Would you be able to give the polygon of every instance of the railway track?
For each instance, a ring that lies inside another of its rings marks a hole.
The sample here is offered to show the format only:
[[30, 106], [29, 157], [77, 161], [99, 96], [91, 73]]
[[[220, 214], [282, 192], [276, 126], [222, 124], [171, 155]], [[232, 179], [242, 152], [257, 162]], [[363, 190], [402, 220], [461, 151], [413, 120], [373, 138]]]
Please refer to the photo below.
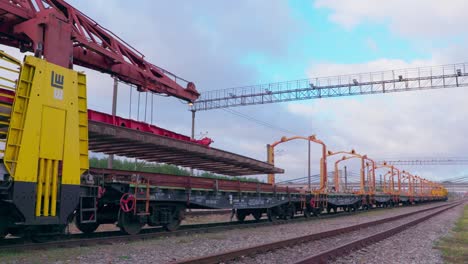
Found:
[[[274, 222], [270, 222], [265, 218], [258, 221], [252, 220], [241, 222], [234, 221], [230, 222], [224, 222], [201, 224], [184, 225], [180, 226], [179, 230], [170, 232], [166, 231], [162, 228], [149, 228], [143, 229], [141, 233], [136, 235], [129, 235], [123, 234], [119, 231], [106, 231], [87, 234], [82, 233], [49, 237], [45, 237], [39, 241], [31, 241], [30, 239], [16, 238], [5, 239], [0, 242], [0, 251], [12, 251], [35, 250], [51, 248], [66, 248], [97, 245], [100, 244], [108, 244], [158, 238], [162, 237], [181, 236], [200, 233], [217, 232], [235, 229], [246, 228], [253, 228], [262, 226], [281, 225], [290, 223], [294, 223], [319, 219], [326, 219], [366, 212], [360, 209], [359, 211], [351, 213], [342, 211], [336, 213], [324, 214], [319, 217], [305, 218], [302, 216], [297, 216], [293, 219], [287, 221], [283, 220], [279, 220]], [[386, 208], [376, 208], [373, 210], [383, 210]]]
[[[322, 219], [327, 219], [349, 216], [365, 212], [367, 210], [359, 210], [353, 213], [341, 211], [335, 213], [323, 214], [318, 217], [305, 218], [302, 216], [297, 216], [293, 219], [287, 221], [283, 220], [279, 220], [274, 222], [270, 222], [266, 219], [262, 219], [258, 221], [252, 220], [241, 222], [234, 221], [232, 222], [224, 222], [203, 224], [183, 225], [176, 231], [170, 232], [166, 231], [162, 228], [151, 228], [143, 229], [141, 234], [133, 235], [124, 235], [119, 231], [113, 231], [97, 232], [89, 234], [75, 234], [49, 237], [45, 237], [40, 241], [31, 241], [30, 239], [16, 238], [11, 238], [0, 241], [0, 251], [14, 251], [35, 250], [53, 248], [66, 248], [97, 245], [102, 244], [109, 244], [142, 240], [174, 236], [182, 236], [200, 233], [210, 233], [243, 228], [253, 228], [263, 226], [280, 225]], [[382, 210], [388, 210], [384, 208], [374, 208], [373, 211]]]
[[[260, 245], [252, 247], [248, 247], [224, 252], [207, 256], [183, 260], [174, 263], [181, 264], [196, 263], [203, 264], [227, 262], [248, 257], [254, 257], [264, 253], [270, 252], [308, 243], [313, 241], [316, 242], [356, 232], [362, 229], [384, 225], [393, 222], [401, 221], [406, 218], [411, 218], [423, 213], [423, 216], [411, 220], [380, 232], [375, 232], [371, 235], [359, 238], [347, 243], [341, 244], [339, 246], [333, 245], [327, 246], [325, 250], [313, 255], [308, 256], [297, 262], [297, 264], [312, 263], [325, 263], [330, 259], [345, 255], [349, 252], [376, 242], [391, 236], [408, 228], [456, 206], [463, 202], [456, 202], [454, 203], [441, 205], [387, 218], [346, 227], [303, 236]], [[293, 257], [296, 255], [289, 255]], [[434, 210], [434, 212], [429, 211]]]

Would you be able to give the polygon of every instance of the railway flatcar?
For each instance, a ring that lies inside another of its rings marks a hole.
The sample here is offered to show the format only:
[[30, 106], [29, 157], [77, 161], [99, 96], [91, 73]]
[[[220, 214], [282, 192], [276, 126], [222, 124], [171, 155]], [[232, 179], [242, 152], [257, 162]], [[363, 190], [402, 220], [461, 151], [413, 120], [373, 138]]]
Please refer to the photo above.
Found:
[[[2, 57], [20, 68], [17, 87], [0, 90], [0, 109], [4, 119], [1, 124], [4, 146], [2, 164], [2, 182], [0, 192], [0, 233], [5, 234], [36, 236], [46, 234], [63, 233], [67, 225], [74, 219], [78, 228], [85, 233], [93, 232], [100, 224], [115, 223], [127, 234], [137, 234], [144, 225], [162, 226], [169, 230], [177, 229], [184, 217], [186, 208], [221, 209], [233, 209], [239, 222], [251, 214], [257, 220], [265, 214], [269, 220], [288, 219], [299, 213], [307, 217], [340, 209], [351, 211], [390, 203], [395, 205], [408, 200], [412, 203], [443, 197], [442, 189], [433, 185], [427, 185], [416, 193], [414, 183], [410, 187], [410, 198], [396, 192], [394, 187], [391, 192], [376, 194], [372, 181], [363, 181], [365, 188], [356, 193], [339, 193], [339, 186], [335, 186], [333, 192], [324, 187], [311, 193], [272, 184], [235, 181], [89, 168], [88, 163], [88, 150], [180, 165], [231, 175], [242, 175], [284, 172], [270, 164], [209, 147], [207, 141], [195, 142], [175, 134], [154, 132], [160, 130], [153, 128], [142, 132], [139, 128], [148, 126], [132, 121], [136, 128], [123, 126], [112, 117], [103, 118], [104, 114], [89, 113], [85, 107], [85, 80], [82, 74], [56, 66], [34, 57], [26, 57], [25, 63], [20, 63], [2, 52]], [[60, 72], [68, 82], [61, 85], [74, 86], [77, 93], [64, 94], [63, 100], [56, 100], [54, 90], [42, 85]], [[407, 176], [414, 182], [416, 177]], [[69, 120], [64, 116], [73, 117]]]
[[156, 226], [161, 226], [171, 231], [177, 229], [183, 219], [187, 208], [196, 209], [233, 209], [238, 221], [243, 221], [250, 214], [258, 221], [265, 214], [271, 222], [277, 219], [290, 219], [300, 210], [302, 211], [305, 196], [298, 191], [287, 187], [281, 187], [263, 183], [248, 182], [197, 177], [168, 175], [163, 174], [91, 168], [89, 171], [93, 178], [92, 187], [101, 182], [98, 189], [95, 206], [93, 202], [89, 203], [89, 208], [80, 207], [80, 210], [88, 213], [77, 213], [77, 227], [84, 232], [92, 232], [101, 224], [116, 223], [125, 233], [132, 234], [138, 233], [143, 225]]
[[[89, 151], [177, 165], [232, 176], [284, 173], [269, 162], [263, 162], [211, 147], [211, 139], [197, 140], [141, 122], [88, 110], [87, 104], [87, 83], [85, 74], [72, 69], [74, 64], [107, 73], [120, 80], [131, 84], [140, 92], [160, 93], [193, 103], [199, 96], [194, 84], [146, 61], [143, 55], [106, 29], [62, 0], [24, 1], [0, 0], [0, 18], [2, 22], [0, 43], [33, 53], [21, 62], [4, 52], [0, 52], [1, 65], [0, 70], [0, 136], [2, 157], [0, 161], [0, 236], [38, 236], [64, 233], [68, 224], [74, 220], [81, 231], [88, 233], [95, 231], [100, 224], [115, 223], [127, 234], [137, 234], [144, 225], [161, 226], [173, 231], [180, 225], [186, 208], [233, 209], [239, 221], [251, 214], [256, 220], [266, 214], [270, 221], [289, 219], [299, 212], [306, 216], [317, 215], [326, 210], [370, 208], [380, 204], [388, 204], [387, 196], [397, 205], [407, 198], [392, 187], [388, 193], [376, 194], [374, 180], [361, 180], [362, 188], [357, 192], [348, 193], [330, 189], [324, 175], [321, 179], [321, 189], [302, 191], [273, 184], [253, 183], [202, 178], [89, 168]], [[408, 195], [410, 203], [444, 199], [446, 192], [441, 186], [416, 177], [410, 177], [412, 182], [419, 180], [419, 189], [411, 182]], [[319, 166], [326, 169], [325, 158]]]

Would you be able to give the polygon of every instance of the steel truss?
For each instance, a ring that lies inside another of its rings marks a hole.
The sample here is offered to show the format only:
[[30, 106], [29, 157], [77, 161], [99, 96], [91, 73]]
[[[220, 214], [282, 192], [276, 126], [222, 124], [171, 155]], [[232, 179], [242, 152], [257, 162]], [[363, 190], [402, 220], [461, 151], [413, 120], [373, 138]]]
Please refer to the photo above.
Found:
[[324, 98], [359, 95], [374, 94], [433, 89], [450, 88], [464, 86], [468, 86], [468, 63], [446, 65], [376, 72], [307, 79], [250, 86], [209, 91], [203, 93], [190, 109], [192, 110], [199, 111], [240, 106], [283, 102], [292, 101]]
[[464, 165], [468, 164], [468, 158], [441, 158], [439, 159], [435, 158], [431, 158], [429, 159], [424, 159], [402, 160], [396, 160], [380, 161], [377, 163], [381, 164], [386, 163], [389, 165]]

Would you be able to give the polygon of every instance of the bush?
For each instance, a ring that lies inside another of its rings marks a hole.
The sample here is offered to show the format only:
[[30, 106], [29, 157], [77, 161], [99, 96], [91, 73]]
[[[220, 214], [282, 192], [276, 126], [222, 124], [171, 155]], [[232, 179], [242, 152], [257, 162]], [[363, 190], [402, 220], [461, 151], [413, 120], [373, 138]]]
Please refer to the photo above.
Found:
[[[190, 176], [190, 171], [186, 169], [173, 165], [165, 164], [153, 163], [142, 161], [137, 161], [137, 162], [125, 159], [118, 159], [114, 158], [112, 165], [113, 169], [145, 172], [167, 174], [179, 176]], [[251, 182], [259, 182], [259, 180], [255, 178], [233, 177], [219, 175], [207, 172], [204, 172], [198, 176], [201, 177], [219, 179], [237, 181], [237, 180]], [[92, 157], [89, 159], [90, 167], [99, 168], [107, 168], [108, 161], [107, 157], [103, 158]]]

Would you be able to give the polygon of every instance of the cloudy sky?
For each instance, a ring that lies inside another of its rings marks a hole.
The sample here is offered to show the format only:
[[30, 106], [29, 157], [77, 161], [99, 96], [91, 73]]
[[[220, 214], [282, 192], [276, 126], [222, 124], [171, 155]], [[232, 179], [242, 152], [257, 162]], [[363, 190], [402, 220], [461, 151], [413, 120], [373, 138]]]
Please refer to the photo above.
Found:
[[[437, 0], [343, 0], [287, 1], [255, 0], [224, 1], [208, 0], [139, 1], [69, 0], [73, 5], [118, 35], [144, 54], [149, 61], [194, 82], [200, 92], [204, 91], [256, 84], [314, 77], [464, 62], [468, 61], [467, 16], [468, 1], [460, 0], [441, 1]], [[274, 142], [282, 136], [317, 134], [332, 150], [349, 150], [353, 148], [375, 158], [465, 157], [468, 146], [465, 136], [468, 126], [468, 91], [464, 88], [326, 99], [236, 108], [238, 112], [274, 126], [267, 127], [223, 110], [214, 110], [197, 113], [196, 136], [206, 135], [214, 139], [214, 147], [223, 149], [265, 160], [265, 145]], [[191, 114], [185, 104], [176, 99], [154, 96], [153, 124], [189, 135]], [[285, 175], [278, 176], [280, 180], [302, 177], [307, 173], [307, 142], [292, 142], [278, 147], [277, 165], [287, 170]], [[88, 74], [89, 108], [110, 113], [112, 84], [111, 77], [84, 69]], [[464, 175], [467, 169], [463, 166], [428, 167], [405, 167], [429, 179], [441, 179]], [[118, 114], [128, 118], [130, 90], [126, 85], [120, 85]], [[317, 174], [319, 147], [314, 146], [312, 172]], [[137, 94], [132, 92], [132, 118], [136, 118]]]

